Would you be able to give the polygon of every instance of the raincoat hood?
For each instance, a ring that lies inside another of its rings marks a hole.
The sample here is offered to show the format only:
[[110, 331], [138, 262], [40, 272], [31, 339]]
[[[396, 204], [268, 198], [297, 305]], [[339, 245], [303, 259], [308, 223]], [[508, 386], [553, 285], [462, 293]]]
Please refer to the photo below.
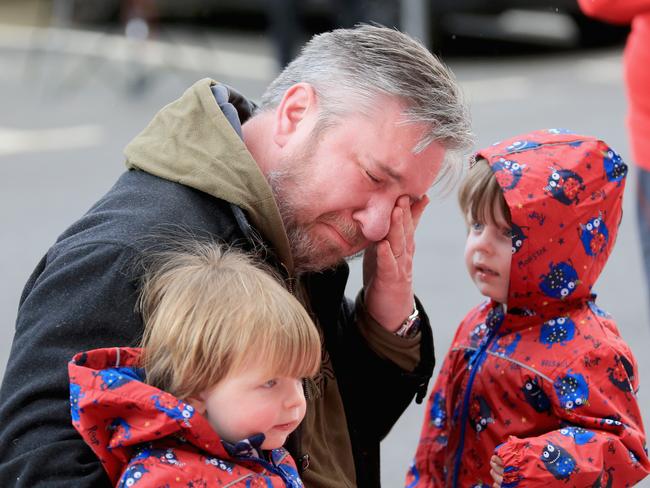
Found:
[[293, 262], [285, 229], [271, 189], [265, 177], [242, 140], [241, 124], [251, 117], [256, 106], [234, 90], [211, 79], [203, 79], [194, 84], [177, 100], [162, 108], [144, 130], [129, 143], [125, 149], [127, 168], [138, 169], [165, 179], [180, 183], [231, 203], [244, 210], [253, 224], [273, 246], [275, 253], [289, 273], [293, 273]]
[[592, 287], [599, 276], [613, 248], [622, 215], [622, 200], [627, 167], [618, 154], [604, 142], [592, 137], [578, 135], [562, 129], [551, 129], [532, 132], [499, 142], [477, 152], [475, 157], [487, 160], [499, 183], [512, 216], [513, 248], [507, 309], [543, 318], [552, 317], [592, 296]]
[[205, 418], [190, 405], [165, 392], [143, 382], [143, 370], [138, 367], [140, 350], [131, 348], [109, 348], [77, 354], [69, 364], [71, 413], [73, 423], [78, 431], [89, 434], [87, 441], [101, 460], [111, 480], [115, 483], [124, 467], [130, 460], [135, 446], [172, 436], [179, 436], [203, 451], [220, 459], [232, 459], [222, 441]]

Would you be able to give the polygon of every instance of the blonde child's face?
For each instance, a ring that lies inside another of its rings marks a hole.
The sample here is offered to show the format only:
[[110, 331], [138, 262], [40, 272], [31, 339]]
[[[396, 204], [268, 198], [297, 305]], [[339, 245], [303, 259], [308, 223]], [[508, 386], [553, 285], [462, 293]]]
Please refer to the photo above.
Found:
[[268, 450], [280, 447], [284, 444], [288, 435], [295, 430], [305, 415], [306, 405], [301, 378], [287, 377], [268, 377], [268, 366], [261, 364], [254, 364], [238, 372], [232, 373], [221, 381], [214, 387], [201, 393], [199, 410], [204, 413], [212, 426], [222, 439], [233, 443], [262, 432], [266, 437], [261, 447]]
[[488, 221], [488, 222], [473, 221], [470, 215], [467, 216], [468, 230], [464, 256], [467, 269], [472, 280], [483, 295], [501, 303], [507, 303], [512, 250], [511, 230], [504, 217], [501, 209], [497, 206], [494, 213], [497, 222]]

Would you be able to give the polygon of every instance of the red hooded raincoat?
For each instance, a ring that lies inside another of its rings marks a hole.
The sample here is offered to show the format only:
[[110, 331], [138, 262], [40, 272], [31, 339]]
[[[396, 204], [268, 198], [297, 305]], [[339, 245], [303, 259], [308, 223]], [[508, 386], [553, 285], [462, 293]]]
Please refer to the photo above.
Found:
[[596, 306], [592, 287], [612, 251], [622, 214], [621, 204], [627, 167], [604, 142], [558, 129], [533, 132], [494, 145], [477, 153], [488, 161], [502, 189], [512, 215], [513, 247], [508, 306], [489, 301], [472, 309], [459, 326], [430, 397], [415, 460], [407, 476], [407, 487], [492, 487], [489, 461], [494, 452], [503, 460], [505, 468], [503, 488], [560, 486], [569, 487], [630, 486], [647, 475], [650, 470], [641, 415], [636, 399], [638, 378], [636, 362], [611, 316]]
[[243, 440], [234, 445], [222, 441], [204, 417], [194, 410], [192, 406], [163, 391], [142, 382], [142, 370], [138, 368], [139, 349], [111, 348], [77, 354], [69, 364], [71, 415], [74, 426], [100, 459], [112, 482], [121, 488], [174, 487], [198, 488], [217, 487], [276, 488], [281, 487], [302, 488], [293, 459], [284, 449], [261, 451], [262, 435]]

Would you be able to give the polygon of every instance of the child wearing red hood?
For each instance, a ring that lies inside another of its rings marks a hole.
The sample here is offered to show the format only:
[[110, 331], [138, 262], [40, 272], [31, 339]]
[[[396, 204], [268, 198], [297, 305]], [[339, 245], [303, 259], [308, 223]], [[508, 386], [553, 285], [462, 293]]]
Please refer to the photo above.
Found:
[[127, 348], [102, 349], [77, 354], [69, 364], [71, 415], [74, 426], [100, 459], [112, 482], [119, 487], [196, 487], [229, 486], [302, 488], [302, 484], [293, 459], [282, 446], [304, 417], [306, 405], [303, 389], [303, 378], [314, 376], [320, 366], [320, 337], [305, 308], [268, 273], [244, 254], [199, 241], [182, 244], [178, 249], [153, 254], [149, 258], [140, 302], [145, 326], [143, 349]]
[[495, 144], [478, 152], [460, 191], [459, 202], [469, 227], [464, 257], [470, 277], [487, 300], [470, 311], [459, 326], [430, 397], [416, 455], [406, 479], [406, 487], [597, 487], [631, 486], [650, 472], [642, 420], [636, 397], [639, 382], [636, 362], [611, 316], [596, 305], [592, 287], [611, 253], [622, 216], [622, 196], [628, 167], [604, 141], [558, 129], [535, 131]]

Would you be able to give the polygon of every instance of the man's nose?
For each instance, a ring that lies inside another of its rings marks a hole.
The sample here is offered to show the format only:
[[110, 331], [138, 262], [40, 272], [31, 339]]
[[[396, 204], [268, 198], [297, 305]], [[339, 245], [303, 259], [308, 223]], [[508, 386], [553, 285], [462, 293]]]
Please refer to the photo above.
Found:
[[353, 214], [353, 218], [359, 223], [362, 232], [364, 236], [368, 241], [375, 242], [379, 241], [385, 238], [389, 231], [391, 223], [391, 215], [396, 203], [395, 200], [384, 199], [380, 201], [370, 202], [367, 207], [362, 210], [358, 211]]

